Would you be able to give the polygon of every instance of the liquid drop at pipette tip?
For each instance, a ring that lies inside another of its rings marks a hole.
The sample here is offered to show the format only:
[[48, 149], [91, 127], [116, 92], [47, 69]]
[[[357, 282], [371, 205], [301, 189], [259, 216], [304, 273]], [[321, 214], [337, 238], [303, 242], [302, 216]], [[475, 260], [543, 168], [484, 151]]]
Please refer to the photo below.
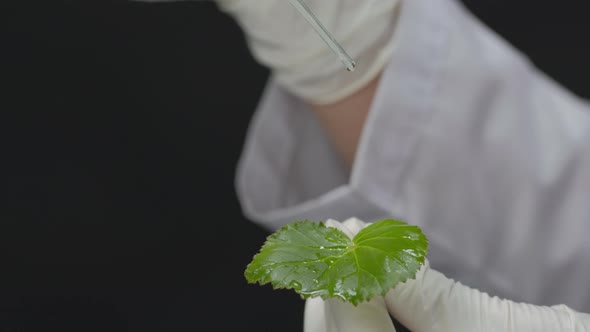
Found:
[[347, 63], [346, 69], [350, 72], [354, 72], [356, 68], [356, 62], [353, 61], [348, 64]]

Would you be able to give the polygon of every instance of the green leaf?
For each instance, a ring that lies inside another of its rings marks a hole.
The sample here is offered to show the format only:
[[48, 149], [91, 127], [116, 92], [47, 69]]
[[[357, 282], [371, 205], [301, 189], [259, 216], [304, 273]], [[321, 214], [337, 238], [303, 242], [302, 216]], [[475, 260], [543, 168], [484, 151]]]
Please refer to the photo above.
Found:
[[360, 231], [352, 240], [345, 234], [339, 230], [314, 221], [303, 221], [290, 223], [269, 236], [260, 250], [247, 267], [244, 274], [249, 283], [270, 284], [276, 289], [292, 289], [304, 299], [311, 297], [338, 298], [356, 305], [375, 296], [384, 295], [399, 283], [414, 278], [416, 273], [424, 262], [428, 249], [427, 239], [418, 227], [394, 220], [383, 220], [369, 225]]

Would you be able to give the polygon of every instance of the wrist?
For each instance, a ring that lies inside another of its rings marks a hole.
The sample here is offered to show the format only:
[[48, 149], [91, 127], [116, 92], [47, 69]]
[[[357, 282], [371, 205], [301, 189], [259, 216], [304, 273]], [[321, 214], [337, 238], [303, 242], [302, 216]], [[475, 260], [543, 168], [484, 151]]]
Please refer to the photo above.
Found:
[[375, 94], [381, 77], [377, 76], [358, 91], [334, 103], [328, 104], [316, 104], [311, 106], [321, 126], [326, 133], [333, 147], [346, 165], [348, 169], [352, 169], [362, 132]]

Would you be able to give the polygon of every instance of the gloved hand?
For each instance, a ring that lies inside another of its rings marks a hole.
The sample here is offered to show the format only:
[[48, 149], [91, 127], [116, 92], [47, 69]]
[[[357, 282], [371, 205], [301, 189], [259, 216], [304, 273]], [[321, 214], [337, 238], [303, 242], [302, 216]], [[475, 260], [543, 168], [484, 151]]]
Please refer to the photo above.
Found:
[[357, 70], [351, 73], [346, 71], [338, 59], [299, 13], [287, 0], [217, 0], [220, 8], [234, 17], [244, 31], [252, 53], [259, 62], [272, 70], [278, 82], [291, 92], [307, 101], [317, 104], [324, 104], [337, 101], [357, 91], [377, 76], [386, 64], [392, 52], [392, 35], [396, 19], [397, 0], [306, 0], [307, 4], [348, 53], [357, 61]]
[[[461, 332], [486, 331], [509, 331], [519, 332], [534, 331], [538, 332], [551, 331], [590, 331], [590, 315], [577, 312], [564, 305], [548, 307], [515, 302], [494, 297], [463, 285], [430, 268], [427, 261], [415, 278], [397, 286], [383, 298], [376, 298], [371, 301], [356, 306], [336, 300], [311, 299], [306, 301], [305, 316], [305, 332], [344, 331], [395, 331], [389, 319], [389, 313], [413, 332], [451, 331]], [[350, 219], [342, 223], [332, 220], [326, 222], [327, 226], [335, 227], [352, 236], [367, 225], [358, 219]]]
[[[378, 76], [389, 59], [393, 47], [391, 38], [396, 20], [396, 11], [399, 0], [306, 0], [307, 4], [344, 48], [357, 62], [357, 70], [351, 73], [346, 71], [336, 55], [328, 48], [309, 24], [287, 0], [215, 0], [220, 9], [234, 18], [243, 30], [251, 52], [257, 61], [271, 70], [279, 83], [288, 91], [309, 102], [320, 105], [334, 102], [346, 97], [359, 90]], [[170, 1], [176, 0], [142, 0], [147, 2]]]

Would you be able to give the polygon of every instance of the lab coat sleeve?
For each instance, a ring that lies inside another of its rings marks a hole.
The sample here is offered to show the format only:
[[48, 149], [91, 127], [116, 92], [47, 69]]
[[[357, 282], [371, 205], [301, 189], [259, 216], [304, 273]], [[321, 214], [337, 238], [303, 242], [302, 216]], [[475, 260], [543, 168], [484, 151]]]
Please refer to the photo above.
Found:
[[547, 305], [564, 303], [580, 311], [590, 312], [590, 176], [590, 105], [547, 77], [524, 56], [486, 27], [458, 3], [450, 0], [406, 0], [402, 4], [399, 22], [395, 32], [395, 50], [383, 75], [363, 132], [352, 172], [347, 174], [309, 109], [271, 80], [252, 121], [237, 172], [236, 185], [240, 202], [247, 217], [270, 231], [289, 222], [304, 219], [316, 220], [358, 218], [368, 221], [393, 217], [421, 226], [430, 240], [429, 260], [434, 268], [473, 287], [514, 300]]

